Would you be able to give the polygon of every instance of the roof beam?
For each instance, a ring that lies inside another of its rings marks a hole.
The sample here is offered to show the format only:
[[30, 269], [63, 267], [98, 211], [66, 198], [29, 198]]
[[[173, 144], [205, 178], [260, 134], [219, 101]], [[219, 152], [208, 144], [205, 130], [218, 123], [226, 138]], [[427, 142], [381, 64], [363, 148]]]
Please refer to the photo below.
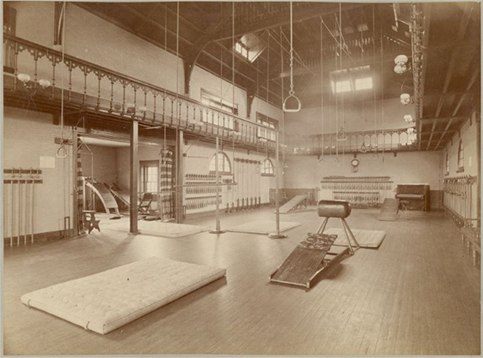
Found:
[[465, 116], [460, 116], [458, 117], [440, 117], [426, 118], [422, 118], [419, 120], [426, 122], [441, 122], [449, 120], [465, 120], [469, 117]]
[[[428, 46], [429, 40], [429, 34], [431, 18], [431, 2], [423, 5], [424, 20], [423, 21], [423, 31], [422, 46]], [[425, 80], [427, 68], [427, 58], [422, 61], [421, 79], [421, 83], [420, 98], [419, 97], [420, 105], [420, 113], [418, 113], [420, 120], [422, 116], [424, 98], [425, 84]], [[418, 132], [419, 141], [418, 142], [418, 149], [421, 150], [421, 143], [420, 143], [422, 127], [422, 123], [423, 122], [419, 121]]]
[[[435, 117], [438, 117], [442, 109], [444, 102], [444, 96], [446, 93], [450, 83], [452, 76], [453, 71], [456, 64], [456, 60], [459, 53], [458, 49], [454, 49], [452, 53], [450, 61], [446, 75], [442, 93], [435, 113]], [[469, 23], [470, 18], [473, 8], [469, 3], [465, 3], [465, 6], [459, 29], [458, 28], [457, 38], [456, 42], [460, 42], [464, 40], [465, 33]]]
[[[235, 37], [250, 33], [256, 32], [290, 24], [290, 9], [288, 6], [285, 10], [281, 11], [275, 16], [273, 16], [252, 22], [236, 28], [235, 33]], [[339, 4], [324, 3], [320, 2], [316, 3], [306, 2], [301, 5], [293, 7], [293, 22], [301, 22], [310, 19], [334, 13], [339, 11]], [[368, 6], [368, 4], [358, 3], [351, 4], [343, 3], [341, 9], [345, 11]], [[226, 31], [211, 40], [213, 41], [227, 39], [233, 37], [232, 33]]]

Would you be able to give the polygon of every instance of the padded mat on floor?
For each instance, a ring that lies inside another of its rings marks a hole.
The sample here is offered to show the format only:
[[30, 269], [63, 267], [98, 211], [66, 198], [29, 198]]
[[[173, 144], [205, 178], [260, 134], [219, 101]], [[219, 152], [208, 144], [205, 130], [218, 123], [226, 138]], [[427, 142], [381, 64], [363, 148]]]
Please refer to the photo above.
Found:
[[23, 295], [20, 300], [27, 306], [36, 308], [100, 334], [105, 334], [161, 307], [213, 281], [225, 276], [227, 270], [153, 257], [92, 275], [55, 285]]
[[[377, 248], [380, 246], [386, 235], [386, 231], [374, 230], [365, 230], [351, 229], [351, 230], [360, 246], [364, 248]], [[338, 239], [335, 241], [334, 245], [342, 245], [347, 246], [347, 240], [344, 232], [342, 228], [331, 228], [324, 231], [324, 234], [331, 235], [337, 235]]]
[[[275, 220], [267, 221], [256, 221], [250, 222], [230, 228], [226, 231], [234, 232], [255, 234], [266, 235], [270, 233], [274, 233], [276, 229], [276, 225]], [[302, 225], [298, 222], [280, 222], [280, 232], [286, 231], [293, 228]]]
[[[200, 226], [183, 224], [169, 223], [164, 223], [160, 221], [152, 221], [138, 220], [138, 230], [140, 234], [173, 238], [181, 237], [190, 235], [198, 233], [209, 230], [209, 228]], [[115, 230], [129, 231], [129, 225], [128, 221], [123, 223], [115, 224], [108, 223], [105, 227]]]

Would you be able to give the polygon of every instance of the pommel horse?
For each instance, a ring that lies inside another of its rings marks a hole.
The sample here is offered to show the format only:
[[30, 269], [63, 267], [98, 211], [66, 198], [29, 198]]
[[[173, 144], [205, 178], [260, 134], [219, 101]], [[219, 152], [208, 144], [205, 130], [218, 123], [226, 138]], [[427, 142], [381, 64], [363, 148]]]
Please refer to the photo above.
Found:
[[[346, 254], [354, 255], [353, 243], [357, 249], [359, 246], [345, 219], [350, 215], [351, 209], [349, 203], [345, 201], [325, 200], [321, 200], [318, 204], [318, 216], [324, 218], [316, 233], [308, 233], [307, 237], [297, 245], [297, 246], [287, 258], [270, 276], [270, 282], [303, 287], [307, 290], [310, 288], [316, 277], [329, 267], [341, 261]], [[323, 234], [328, 221], [331, 217], [340, 219], [348, 242], [348, 247], [332, 247], [333, 243], [337, 239], [337, 235], [327, 235]]]

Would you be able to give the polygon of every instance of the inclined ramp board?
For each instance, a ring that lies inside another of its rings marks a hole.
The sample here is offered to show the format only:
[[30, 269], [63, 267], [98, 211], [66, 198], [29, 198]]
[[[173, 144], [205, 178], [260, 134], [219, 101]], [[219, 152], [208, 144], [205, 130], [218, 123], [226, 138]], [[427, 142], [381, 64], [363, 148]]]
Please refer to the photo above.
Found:
[[377, 218], [378, 220], [383, 221], [396, 221], [397, 219], [398, 212], [399, 208], [399, 200], [397, 199], [386, 198], [383, 203], [380, 213]]
[[111, 214], [110, 209], [114, 209], [115, 213], [119, 216], [118, 206], [116, 201], [109, 189], [105, 184], [99, 183], [90, 183], [86, 182], [86, 186], [93, 190], [99, 198], [103, 204], [105, 209], [106, 213]]
[[105, 334], [153, 311], [207, 284], [225, 276], [227, 270], [153, 257], [92, 275], [55, 285], [23, 295], [21, 299], [23, 304], [46, 312], [97, 333]]
[[303, 202], [307, 197], [306, 195], [297, 195], [290, 200], [281, 207], [279, 208], [279, 212], [280, 214], [284, 214], [288, 213], [292, 210], [297, 206]]
[[271, 281], [279, 283], [289, 284], [306, 287], [316, 273], [319, 269], [324, 259], [337, 237], [334, 235], [313, 235], [300, 242], [296, 248], [292, 252], [278, 269], [271, 277]]

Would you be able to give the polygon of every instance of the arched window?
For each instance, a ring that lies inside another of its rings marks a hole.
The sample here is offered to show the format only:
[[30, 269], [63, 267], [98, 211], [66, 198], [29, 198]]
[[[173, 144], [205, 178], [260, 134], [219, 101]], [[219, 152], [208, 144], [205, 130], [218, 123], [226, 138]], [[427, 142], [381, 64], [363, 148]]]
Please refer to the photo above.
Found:
[[458, 153], [458, 168], [457, 172], [463, 172], [464, 170], [464, 149], [461, 138], [459, 142]]
[[[219, 174], [231, 174], [231, 164], [227, 155], [223, 152], [219, 152], [218, 155], [218, 170]], [[216, 171], [216, 154], [212, 157], [209, 168], [210, 174], [214, 174]]]
[[274, 167], [272, 161], [268, 158], [267, 158], [263, 161], [261, 169], [261, 175], [264, 176], [274, 176]]
[[449, 155], [448, 151], [446, 151], [445, 168], [446, 168], [445, 170], [445, 174], [448, 175], [449, 175], [450, 170], [449, 159]]

